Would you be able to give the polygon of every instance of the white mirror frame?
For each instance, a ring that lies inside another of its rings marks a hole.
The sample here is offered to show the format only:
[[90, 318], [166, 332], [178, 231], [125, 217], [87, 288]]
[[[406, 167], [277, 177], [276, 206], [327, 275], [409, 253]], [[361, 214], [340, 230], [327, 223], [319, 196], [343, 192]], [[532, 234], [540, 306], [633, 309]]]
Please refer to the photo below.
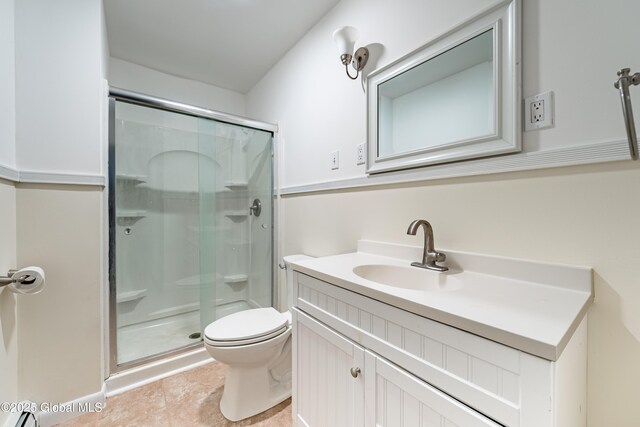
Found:
[[[368, 138], [367, 173], [371, 174], [497, 155], [521, 151], [521, 69], [520, 65], [521, 27], [521, 0], [506, 0], [492, 6], [405, 56], [371, 73], [367, 79], [367, 118]], [[492, 135], [448, 143], [413, 151], [378, 157], [378, 86], [383, 83], [440, 54], [490, 29], [494, 30], [494, 68], [496, 96], [495, 109], [495, 133]]]

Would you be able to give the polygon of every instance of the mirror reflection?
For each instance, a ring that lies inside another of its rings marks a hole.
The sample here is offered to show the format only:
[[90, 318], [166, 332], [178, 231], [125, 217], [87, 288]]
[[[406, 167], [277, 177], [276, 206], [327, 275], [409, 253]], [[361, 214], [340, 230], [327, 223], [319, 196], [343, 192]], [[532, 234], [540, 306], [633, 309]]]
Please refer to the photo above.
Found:
[[377, 157], [381, 158], [409, 152], [424, 151], [434, 148], [482, 138], [496, 134], [496, 68], [494, 64], [494, 30], [490, 29], [378, 85], [378, 136]]

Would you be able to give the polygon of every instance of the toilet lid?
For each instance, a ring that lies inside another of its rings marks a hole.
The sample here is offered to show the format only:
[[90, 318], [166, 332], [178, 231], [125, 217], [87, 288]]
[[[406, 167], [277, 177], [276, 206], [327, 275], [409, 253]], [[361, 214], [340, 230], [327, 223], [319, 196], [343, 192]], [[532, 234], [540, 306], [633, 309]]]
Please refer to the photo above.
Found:
[[283, 314], [271, 307], [243, 311], [229, 315], [215, 321], [206, 327], [204, 331], [205, 337], [212, 341], [242, 341], [264, 336], [269, 335], [284, 328], [288, 322], [288, 318]]

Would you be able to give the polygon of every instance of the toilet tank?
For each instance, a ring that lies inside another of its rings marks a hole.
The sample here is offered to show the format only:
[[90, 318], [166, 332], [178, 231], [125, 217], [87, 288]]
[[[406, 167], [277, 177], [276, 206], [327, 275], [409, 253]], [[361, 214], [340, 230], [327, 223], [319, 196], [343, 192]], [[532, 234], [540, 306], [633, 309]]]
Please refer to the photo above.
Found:
[[293, 270], [291, 267], [291, 262], [314, 258], [307, 255], [300, 254], [292, 255], [284, 256], [283, 259], [286, 269], [286, 280], [287, 302], [287, 309], [293, 308]]

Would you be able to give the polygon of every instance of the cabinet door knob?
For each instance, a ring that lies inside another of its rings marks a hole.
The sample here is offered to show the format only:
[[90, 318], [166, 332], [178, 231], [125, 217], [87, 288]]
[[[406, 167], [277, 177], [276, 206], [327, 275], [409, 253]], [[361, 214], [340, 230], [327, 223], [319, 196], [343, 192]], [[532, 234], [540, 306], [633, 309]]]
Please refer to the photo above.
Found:
[[357, 378], [361, 371], [360, 368], [356, 367], [352, 367], [350, 370], [352, 377]]

